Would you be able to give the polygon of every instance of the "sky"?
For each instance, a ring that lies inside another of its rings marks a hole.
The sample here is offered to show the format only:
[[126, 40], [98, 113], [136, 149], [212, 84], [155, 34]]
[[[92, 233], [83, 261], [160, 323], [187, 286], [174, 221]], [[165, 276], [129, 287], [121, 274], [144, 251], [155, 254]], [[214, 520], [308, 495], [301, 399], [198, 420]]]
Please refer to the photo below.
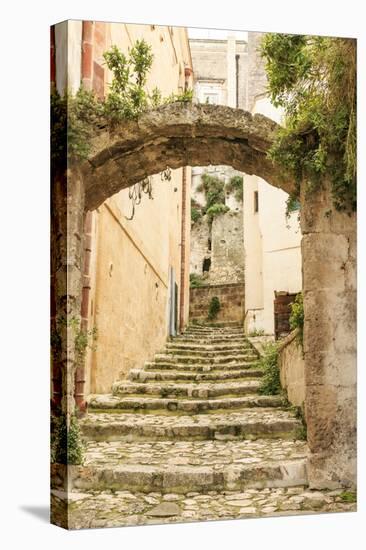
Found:
[[248, 33], [245, 31], [221, 30], [212, 29], [192, 28], [188, 28], [188, 32], [189, 38], [216, 39], [227, 39], [228, 35], [235, 35], [236, 40], [247, 40]]

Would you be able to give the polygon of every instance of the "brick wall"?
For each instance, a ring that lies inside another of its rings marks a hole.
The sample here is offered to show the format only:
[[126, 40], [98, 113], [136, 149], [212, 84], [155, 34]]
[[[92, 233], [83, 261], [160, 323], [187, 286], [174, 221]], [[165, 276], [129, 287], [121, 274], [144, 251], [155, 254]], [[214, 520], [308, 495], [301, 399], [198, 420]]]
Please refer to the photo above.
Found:
[[221, 308], [215, 322], [243, 322], [244, 314], [244, 284], [223, 284], [219, 285], [204, 286], [190, 289], [190, 322], [195, 321], [202, 322], [207, 321], [209, 306], [211, 299], [216, 295], [219, 299]]

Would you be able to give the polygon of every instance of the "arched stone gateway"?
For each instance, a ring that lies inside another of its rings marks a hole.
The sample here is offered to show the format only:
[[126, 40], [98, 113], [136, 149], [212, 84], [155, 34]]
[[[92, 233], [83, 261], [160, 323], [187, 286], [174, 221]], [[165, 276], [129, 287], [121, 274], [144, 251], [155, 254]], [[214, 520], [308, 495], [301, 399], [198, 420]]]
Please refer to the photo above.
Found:
[[191, 104], [192, 103], [173, 103], [145, 113], [137, 120], [122, 123], [112, 130], [101, 131], [93, 144], [93, 149], [89, 159], [82, 167], [86, 192], [86, 209], [94, 209], [110, 196], [150, 175], [158, 173], [168, 166], [173, 169], [185, 166], [228, 165], [238, 170], [250, 174], [256, 174], [275, 186], [289, 192], [293, 189], [291, 181], [267, 158], [266, 154], [272, 143], [278, 126], [275, 122], [260, 114], [253, 115], [245, 111], [224, 106]]
[[[86, 211], [95, 209], [110, 196], [150, 175], [158, 173], [168, 166], [172, 169], [187, 165], [230, 165], [238, 170], [264, 178], [267, 182], [288, 192], [292, 190], [293, 182], [265, 156], [273, 141], [278, 125], [266, 117], [223, 106], [178, 103], [164, 106], [141, 115], [138, 121], [125, 122], [112, 129], [101, 129], [93, 142], [90, 158], [77, 167], [68, 167], [66, 186], [64, 175], [53, 180], [53, 209], [52, 254], [57, 314], [70, 319], [80, 317], [82, 278], [81, 268], [82, 262], [83, 217]], [[356, 215], [334, 211], [329, 182], [325, 176], [321, 189], [308, 195], [301, 188], [301, 214], [303, 282], [305, 316], [304, 343], [306, 394], [305, 400], [309, 447], [308, 474], [311, 487], [355, 486], [356, 457]], [[64, 325], [59, 365], [63, 375], [61, 389], [63, 411], [70, 415], [74, 407], [75, 332]]]

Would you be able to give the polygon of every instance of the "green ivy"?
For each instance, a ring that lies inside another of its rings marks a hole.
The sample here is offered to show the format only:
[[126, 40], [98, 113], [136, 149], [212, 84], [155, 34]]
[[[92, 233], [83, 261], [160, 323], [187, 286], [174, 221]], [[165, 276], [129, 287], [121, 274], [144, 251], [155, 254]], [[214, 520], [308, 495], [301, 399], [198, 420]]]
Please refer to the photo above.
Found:
[[261, 379], [261, 384], [258, 392], [265, 395], [276, 395], [281, 393], [280, 373], [278, 363], [278, 346], [274, 343], [267, 343], [264, 348], [263, 355], [258, 362], [259, 367], [263, 370], [263, 376]]
[[58, 417], [53, 417], [51, 420], [51, 463], [68, 464], [72, 464], [76, 465], [83, 464], [85, 447], [81, 437], [81, 434], [78, 422], [76, 416], [71, 417], [69, 430], [67, 428], [65, 415]]
[[297, 328], [299, 329], [299, 335], [301, 343], [303, 340], [304, 316], [303, 294], [300, 291], [297, 295], [294, 302], [291, 305], [291, 312], [289, 320], [290, 328], [293, 330]]
[[212, 320], [216, 319], [221, 308], [220, 300], [217, 296], [213, 296], [209, 304], [208, 316], [208, 320], [212, 321]]
[[234, 193], [235, 198], [238, 202], [242, 202], [243, 200], [243, 177], [238, 175], [230, 178], [229, 182], [225, 185], [225, 191], [228, 193]]
[[214, 204], [208, 208], [206, 212], [209, 224], [212, 224], [214, 218], [229, 211], [231, 209], [227, 206], [222, 204]]
[[341, 210], [351, 210], [356, 208], [356, 41], [351, 39], [269, 33], [262, 40], [261, 51], [266, 63], [270, 98], [274, 106], [283, 108], [285, 113], [285, 127], [279, 130], [277, 137], [269, 153], [270, 158], [284, 167], [296, 182], [296, 188], [291, 199], [299, 199], [300, 183], [304, 182], [308, 191], [313, 191], [320, 186], [325, 174], [330, 176], [335, 208]]
[[203, 286], [205, 283], [205, 281], [202, 276], [195, 273], [191, 273], [190, 276], [190, 288], [197, 288]]
[[90, 155], [91, 141], [99, 127], [113, 125], [123, 120], [136, 119], [145, 111], [172, 102], [192, 102], [193, 90], [187, 90], [179, 94], [174, 93], [164, 99], [158, 88], [154, 88], [150, 95], [146, 90], [147, 77], [153, 62], [153, 55], [151, 46], [142, 39], [135, 42], [126, 55], [117, 46], [113, 46], [103, 54], [104, 60], [106, 65], [113, 75], [108, 94], [105, 99], [100, 99], [95, 96], [94, 92], [85, 90], [82, 86], [74, 95], [68, 92], [61, 96], [54, 88], [51, 94], [51, 149], [53, 168], [58, 166], [65, 167], [67, 160], [85, 160]]

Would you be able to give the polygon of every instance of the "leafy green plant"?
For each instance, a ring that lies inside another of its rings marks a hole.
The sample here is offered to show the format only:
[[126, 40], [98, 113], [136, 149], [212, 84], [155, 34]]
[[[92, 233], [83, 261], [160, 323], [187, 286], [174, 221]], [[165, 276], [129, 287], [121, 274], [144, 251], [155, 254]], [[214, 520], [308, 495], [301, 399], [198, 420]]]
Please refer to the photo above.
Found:
[[274, 343], [267, 343], [265, 346], [263, 355], [258, 362], [259, 367], [263, 369], [263, 376], [261, 380], [261, 384], [258, 392], [265, 395], [275, 395], [280, 394], [281, 390], [280, 377], [280, 373], [278, 363], [278, 346]]
[[207, 219], [209, 224], [212, 224], [214, 218], [229, 211], [229, 207], [223, 204], [218, 204], [216, 203], [209, 207], [206, 211]]
[[235, 198], [238, 202], [242, 202], [243, 200], [243, 177], [238, 175], [230, 178], [229, 182], [225, 184], [225, 191], [228, 193], [234, 193]]
[[343, 502], [352, 503], [356, 503], [357, 501], [357, 493], [354, 491], [343, 491], [339, 496]]
[[85, 90], [82, 86], [74, 95], [66, 90], [62, 96], [53, 88], [51, 95], [51, 145], [53, 169], [59, 166], [64, 167], [67, 160], [82, 160], [87, 158], [90, 153], [91, 140], [99, 126], [113, 125], [123, 120], [135, 119], [145, 111], [160, 105], [178, 101], [185, 102], [192, 102], [193, 91], [189, 90], [163, 98], [159, 89], [155, 87], [150, 94], [145, 90], [148, 74], [153, 64], [153, 55], [151, 46], [144, 39], [138, 41], [128, 50], [128, 54], [124, 54], [117, 46], [113, 46], [103, 54], [104, 60], [106, 65], [113, 75], [106, 98], [100, 99], [95, 96], [94, 92]]
[[190, 276], [190, 288], [197, 288], [203, 286], [205, 283], [204, 279], [199, 275], [195, 273], [191, 273]]
[[291, 199], [299, 199], [300, 183], [304, 181], [308, 191], [313, 191], [320, 186], [325, 175], [329, 175], [331, 181], [334, 205], [336, 209], [351, 210], [356, 208], [356, 41], [351, 39], [267, 33], [262, 41], [261, 52], [266, 61], [266, 67], [271, 101], [275, 106], [283, 108], [285, 113], [285, 127], [280, 130], [269, 154], [272, 160], [282, 165], [295, 180], [296, 188]]
[[194, 207], [191, 207], [191, 222], [192, 220], [195, 224], [200, 218], [201, 220], [202, 215], [200, 210]]
[[290, 328], [293, 330], [297, 328], [299, 329], [299, 335], [301, 343], [303, 340], [304, 316], [303, 294], [300, 291], [297, 295], [294, 302], [291, 305], [291, 312], [289, 320]]
[[220, 300], [217, 296], [213, 296], [209, 304], [208, 316], [208, 320], [212, 320], [216, 319], [221, 308]]
[[225, 184], [224, 180], [206, 173], [204, 173], [201, 177], [202, 190], [205, 194], [206, 202], [206, 210], [215, 204], [225, 204], [225, 192], [224, 190]]
[[51, 462], [62, 464], [71, 464], [78, 465], [83, 463], [84, 457], [85, 446], [82, 440], [79, 425], [76, 416], [71, 417], [69, 430], [67, 428], [66, 419], [64, 415], [59, 416], [61, 417], [53, 417], [51, 420]]

